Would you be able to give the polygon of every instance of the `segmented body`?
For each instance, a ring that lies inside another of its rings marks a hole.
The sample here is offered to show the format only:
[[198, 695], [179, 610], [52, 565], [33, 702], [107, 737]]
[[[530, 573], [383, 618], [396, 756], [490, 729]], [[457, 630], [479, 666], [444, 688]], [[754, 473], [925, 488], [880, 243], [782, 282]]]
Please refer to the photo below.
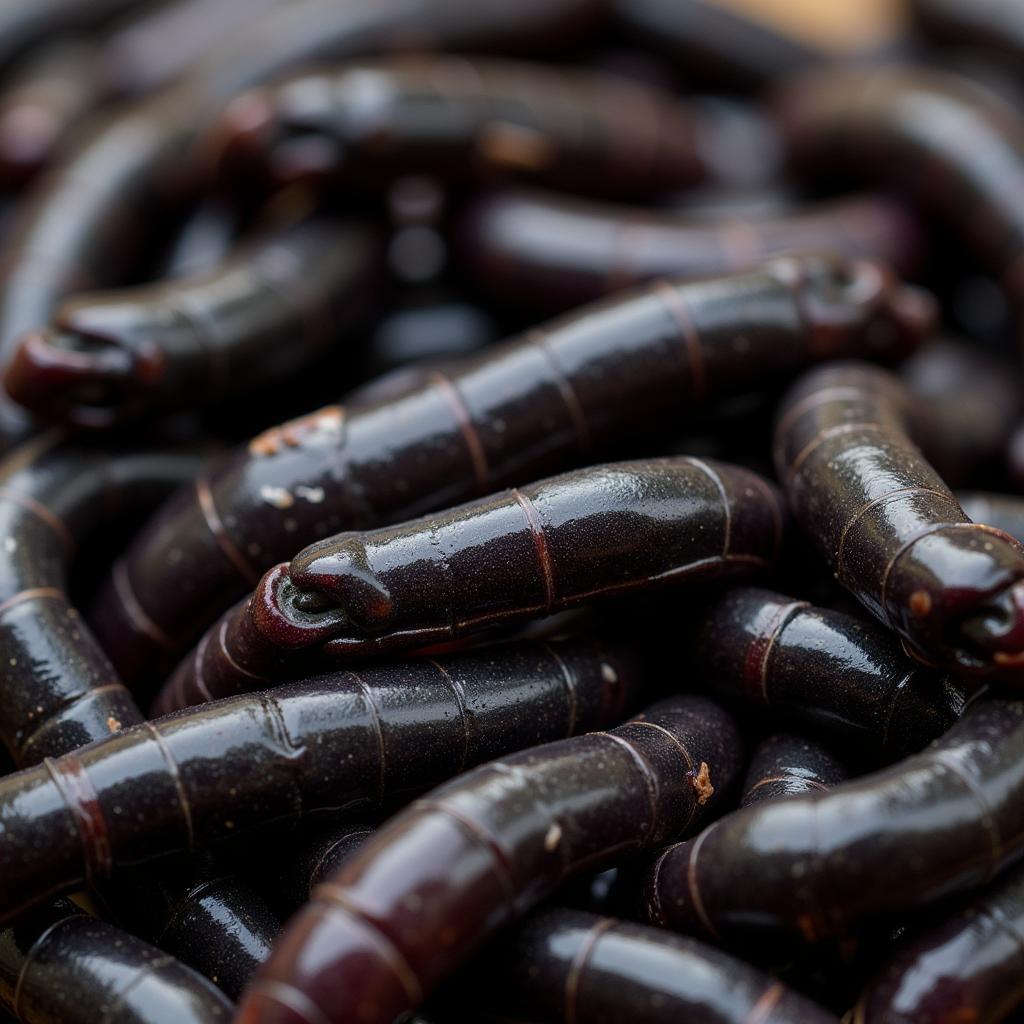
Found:
[[[134, 680], [192, 643], [215, 617], [257, 583], [263, 571], [317, 539], [345, 529], [367, 529], [402, 520], [554, 472], [663, 429], [720, 396], [751, 390], [792, 373], [807, 362], [853, 350], [895, 354], [926, 332], [929, 318], [915, 296], [867, 266], [813, 258], [775, 261], [749, 273], [697, 284], [659, 285], [578, 312], [441, 371], [387, 399], [347, 410], [332, 406], [262, 435], [169, 502], [116, 564], [91, 621], [122, 674]], [[742, 337], [743, 357], [737, 358], [736, 337]]]
[[0, 881], [0, 916], [9, 917], [48, 894], [103, 880], [116, 870], [171, 853], [201, 848], [251, 829], [286, 830], [317, 812], [365, 813], [397, 795], [415, 793], [499, 754], [617, 722], [637, 688], [637, 671], [626, 652], [606, 649], [590, 640], [532, 643], [321, 677], [254, 697], [235, 698], [188, 713], [124, 729], [115, 737], [0, 780]]
[[10, 395], [39, 414], [81, 427], [107, 427], [125, 418], [210, 403], [285, 379], [360, 325], [375, 304], [382, 276], [382, 240], [371, 228], [315, 218], [290, 225], [255, 242], [211, 270], [192, 278], [180, 278], [123, 292], [95, 293], [69, 300], [58, 309], [49, 331], [29, 333], [15, 354], [3, 382]]
[[999, 879], [976, 901], [940, 923], [916, 930], [870, 983], [853, 1010], [852, 1024], [929, 1024], [942, 1021], [975, 1020], [997, 1024], [1011, 1015], [1024, 999], [1024, 873], [1019, 867]]
[[681, 697], [652, 706], [640, 718], [608, 733], [596, 733], [540, 747], [486, 765], [433, 792], [395, 817], [348, 859], [289, 925], [271, 957], [243, 998], [238, 1019], [244, 1023], [365, 1020], [369, 1024], [384, 1024], [415, 1005], [498, 927], [519, 917], [571, 875], [657, 844], [663, 837], [690, 830], [713, 807], [712, 793], [726, 790], [739, 769], [739, 739], [732, 721], [719, 708], [700, 697]]
[[265, 575], [254, 594], [213, 627], [166, 685], [156, 706], [160, 712], [264, 686], [274, 679], [297, 677], [312, 664], [344, 663], [383, 653], [418, 648], [470, 634], [492, 625], [522, 621], [641, 589], [747, 577], [772, 567], [781, 544], [784, 512], [778, 492], [760, 476], [735, 467], [691, 457], [601, 465], [579, 470], [389, 528], [341, 535], [317, 543]]
[[[572, 191], [641, 195], [686, 186], [706, 176], [709, 171], [698, 143], [701, 124], [697, 114], [669, 95], [626, 78], [548, 65], [454, 57], [349, 62], [333, 70], [306, 72], [240, 97], [229, 107], [220, 126], [223, 165], [230, 177], [258, 166], [272, 182], [327, 176], [375, 190], [398, 174], [421, 173], [449, 180], [472, 180], [512, 173]], [[315, 139], [318, 157], [310, 156]]]
[[693, 279], [739, 271], [785, 253], [832, 251], [851, 259], [872, 259], [891, 265], [903, 274], [913, 268], [919, 257], [921, 241], [917, 225], [899, 205], [882, 197], [862, 196], [832, 201], [769, 216], [694, 217], [690, 212], [614, 205], [524, 190], [491, 192], [472, 202], [462, 215], [456, 231], [462, 267], [494, 299], [551, 312], [566, 309], [648, 280], [666, 277]]
[[874, 615], [901, 635], [908, 650], [926, 662], [961, 672], [998, 675], [1011, 685], [1024, 679], [1024, 546], [994, 528], [969, 522], [952, 493], [911, 440], [915, 429], [910, 398], [894, 376], [875, 367], [838, 363], [806, 374], [783, 399], [775, 434], [775, 465], [794, 515], [826, 559], [838, 578]]
[[754, 708], [767, 708], [789, 719], [854, 741], [858, 749], [889, 762], [915, 752], [946, 732], [961, 716], [971, 691], [956, 675], [939, 675], [905, 657], [897, 637], [880, 625], [762, 589], [737, 586], [718, 598], [698, 617], [694, 638], [694, 664], [702, 684], [711, 694], [740, 700]]
[[741, 806], [814, 792], [823, 792], [847, 778], [849, 773], [845, 765], [827, 748], [818, 742], [790, 734], [775, 734], [762, 741], [754, 750], [742, 789]]
[[747, 807], [718, 821], [695, 839], [668, 848], [651, 868], [647, 884], [648, 915], [653, 923], [729, 943], [752, 935], [791, 934], [812, 941], [844, 932], [863, 917], [906, 910], [982, 885], [1024, 853], [1024, 703], [990, 700], [974, 704], [948, 733], [924, 751], [890, 768], [823, 792]]
[[[595, 12], [595, 0], [535, 0], [509, 5], [500, 0], [475, 3], [471, 9], [454, 0], [378, 0], [340, 4], [333, 0], [304, 0], [267, 11], [211, 49], [180, 82], [118, 112], [91, 131], [35, 188], [5, 249], [5, 261], [0, 271], [0, 365], [6, 364], [19, 337], [48, 323], [58, 303], [71, 294], [128, 283], [176, 213], [194, 201], [206, 169], [198, 140], [211, 116], [235, 93], [303, 63], [329, 57], [337, 59], [384, 50], [430, 47], [509, 47], [577, 28]], [[7, 449], [32, 430], [29, 421], [15, 403], [0, 400], [0, 446]], [[27, 10], [46, 8], [33, 0]]]
[[89, 916], [65, 899], [25, 915], [15, 926], [0, 932], [0, 1003], [25, 1024], [94, 1024], [98, 1021], [116, 1021], [120, 1024], [208, 1024], [231, 1021], [233, 1008], [227, 997], [206, 979], [163, 952], [105, 922]]
[[721, 951], [697, 941], [638, 924], [571, 910], [553, 909], [536, 912], [491, 946], [466, 970], [466, 984], [486, 1008], [487, 1020], [527, 1020], [540, 1024], [779, 1024], [835, 1024], [836, 1018], [779, 981]]

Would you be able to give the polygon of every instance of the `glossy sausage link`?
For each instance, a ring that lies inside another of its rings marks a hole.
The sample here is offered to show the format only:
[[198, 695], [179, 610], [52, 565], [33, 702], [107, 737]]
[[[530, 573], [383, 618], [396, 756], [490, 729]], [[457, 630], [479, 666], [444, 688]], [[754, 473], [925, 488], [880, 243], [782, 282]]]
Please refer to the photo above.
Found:
[[511, 190], [491, 192], [472, 202], [459, 219], [456, 236], [462, 269], [496, 301], [553, 313], [659, 277], [694, 279], [740, 271], [782, 254], [831, 251], [849, 259], [870, 259], [891, 265], [903, 273], [913, 269], [921, 253], [920, 229], [900, 205], [881, 197], [859, 196], [826, 202], [774, 216], [727, 216], [705, 219], [677, 211], [606, 204], [536, 191]]
[[891, 768], [819, 793], [748, 807], [722, 819], [693, 840], [667, 848], [651, 869], [647, 883], [648, 916], [653, 923], [729, 943], [751, 935], [791, 934], [812, 941], [844, 932], [862, 918], [910, 909], [983, 884], [1024, 853], [1024, 703], [992, 700], [974, 704], [952, 730], [928, 749]]
[[750, 471], [689, 457], [603, 465], [579, 470], [390, 528], [330, 538], [300, 552], [290, 563], [269, 571], [250, 598], [216, 624], [166, 685], [155, 707], [160, 712], [264, 686], [271, 680], [298, 676], [308, 664], [345, 662], [389, 652], [412, 649], [470, 634], [489, 625], [522, 621], [643, 588], [751, 576], [774, 565], [782, 535], [784, 508], [774, 487]]
[[700, 613], [695, 630], [693, 664], [703, 686], [714, 696], [729, 697], [755, 709], [767, 708], [789, 719], [841, 737], [849, 737], [867, 756], [891, 761], [915, 752], [946, 732], [961, 716], [971, 691], [956, 675], [939, 675], [907, 658], [894, 634], [879, 625], [763, 589], [739, 587], [729, 590]]
[[526, 643], [450, 657], [325, 676], [257, 696], [237, 698], [121, 731], [119, 735], [0, 781], [0, 917], [9, 917], [51, 893], [73, 890], [84, 881], [101, 881], [120, 868], [175, 852], [197, 849], [251, 829], [287, 830], [313, 813], [367, 811], [398, 794], [418, 792], [492, 756], [617, 722], [637, 689], [637, 671], [627, 654], [585, 640], [550, 644]]
[[350, 857], [288, 926], [270, 958], [242, 999], [239, 1024], [267, 1024], [271, 1021], [386, 1024], [413, 1007], [497, 928], [519, 917], [575, 873], [610, 862], [692, 828], [713, 808], [713, 794], [726, 791], [739, 770], [739, 737], [729, 716], [701, 697], [682, 697], [656, 704], [636, 720], [607, 733], [596, 733], [543, 746], [488, 764], [436, 790], [395, 817]]
[[[331, 407], [264, 434], [169, 502], [115, 566], [91, 621], [122, 675], [134, 681], [191, 644], [218, 615], [257, 583], [264, 571], [313, 541], [339, 531], [379, 527], [548, 474], [663, 430], [717, 398], [762, 387], [818, 359], [853, 352], [897, 355], [927, 332], [930, 320], [919, 294], [901, 287], [874, 266], [815, 258], [775, 260], [752, 272], [699, 283], [660, 284], [581, 310], [476, 357], [457, 362], [397, 396], [347, 410]], [[742, 338], [743, 359], [736, 359], [737, 338]]]
[[174, 1021], [183, 1024], [210, 1024], [231, 1021], [233, 1008], [226, 996], [207, 980], [167, 954], [101, 920], [90, 917], [68, 900], [61, 900], [27, 915], [13, 927], [0, 932], [0, 1004], [25, 1024], [94, 1024], [98, 1021], [116, 1021], [120, 1024], [152, 1024], [156, 1021]]
[[1009, 685], [1024, 683], [1024, 546], [1005, 533], [969, 522], [948, 488], [911, 440], [915, 430], [909, 397], [896, 378], [882, 370], [861, 364], [836, 364], [804, 375], [782, 402], [775, 434], [775, 466], [793, 512], [842, 583], [878, 618], [900, 634], [909, 650], [926, 662], [961, 672], [995, 674]]
[[291, 225], [251, 244], [210, 271], [193, 278], [176, 279], [123, 292], [97, 293], [69, 300], [60, 307], [49, 330], [28, 335], [15, 354], [3, 381], [9, 395], [38, 414], [79, 427], [108, 427], [123, 419], [210, 403], [286, 379], [363, 322], [375, 302], [382, 269], [382, 240], [367, 226], [360, 227], [315, 218]]

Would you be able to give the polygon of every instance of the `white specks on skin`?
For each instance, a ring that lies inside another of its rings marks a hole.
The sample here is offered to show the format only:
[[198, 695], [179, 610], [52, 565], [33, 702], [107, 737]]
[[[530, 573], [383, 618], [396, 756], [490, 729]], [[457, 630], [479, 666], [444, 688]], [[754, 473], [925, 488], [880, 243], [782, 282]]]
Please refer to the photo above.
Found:
[[617, 673], [612, 665], [606, 662], [602, 662], [601, 667], [601, 674], [602, 678], [606, 683], [613, 684], [619, 681]]
[[292, 507], [295, 503], [295, 498], [287, 489], [268, 485], [262, 485], [259, 490], [259, 497], [265, 502], [279, 509], [286, 509]]

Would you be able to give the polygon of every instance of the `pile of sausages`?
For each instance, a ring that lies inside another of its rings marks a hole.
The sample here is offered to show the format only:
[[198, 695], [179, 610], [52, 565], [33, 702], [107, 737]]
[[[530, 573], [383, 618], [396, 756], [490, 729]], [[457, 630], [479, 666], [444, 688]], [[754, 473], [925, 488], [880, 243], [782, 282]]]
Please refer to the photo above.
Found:
[[994, 1024], [1024, 1017], [1024, 46], [1024, 7], [1016, 0], [908, 0], [905, 26], [880, 45], [838, 52], [786, 23], [714, 0], [9, 0], [0, 15], [0, 853], [0, 1017], [36, 1024], [828, 1024]]

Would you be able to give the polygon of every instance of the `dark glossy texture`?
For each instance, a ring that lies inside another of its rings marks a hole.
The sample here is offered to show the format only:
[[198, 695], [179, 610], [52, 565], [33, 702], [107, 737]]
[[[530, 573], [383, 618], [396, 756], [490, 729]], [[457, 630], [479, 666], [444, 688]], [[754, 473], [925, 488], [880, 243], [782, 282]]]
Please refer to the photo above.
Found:
[[717, 3], [713, 0], [612, 0], [612, 11], [625, 28], [647, 46], [663, 51], [689, 73], [707, 77], [718, 83], [752, 86], [783, 77], [802, 67], [819, 62], [824, 56], [802, 42], [773, 28], [769, 21], [745, 16], [737, 4]]
[[1007, 533], [1024, 543], [1024, 496], [975, 491], [967, 492], [957, 492], [957, 498], [966, 515], [973, 521], [994, 527]]
[[729, 590], [699, 614], [695, 628], [693, 663], [702, 686], [714, 695], [737, 700], [755, 709], [765, 707], [789, 720], [850, 740], [869, 757], [890, 761], [918, 751], [945, 732], [960, 718], [970, 692], [963, 680], [929, 670], [906, 657], [896, 636], [880, 625], [762, 589], [739, 587]]
[[997, 675], [1005, 685], [1024, 685], [1024, 546], [994, 528], [969, 523], [950, 490], [911, 440], [919, 428], [909, 394], [891, 373], [865, 364], [838, 363], [807, 373], [789, 392], [780, 406], [775, 436], [775, 466], [794, 516], [827, 560], [838, 581], [851, 591], [878, 619], [898, 632], [910, 652], [929, 663], [960, 672]]
[[965, 481], [989, 479], [998, 473], [1010, 438], [1024, 411], [1024, 378], [1015, 364], [986, 353], [970, 342], [944, 339], [928, 345], [911, 356], [900, 368], [900, 375], [908, 391], [919, 404], [927, 421], [921, 441], [930, 459], [945, 481], [953, 486], [961, 486]]
[[[579, 311], [478, 356], [454, 363], [397, 397], [347, 410], [331, 407], [265, 433], [170, 501], [116, 564], [91, 621], [122, 674], [133, 680], [189, 645], [215, 617], [257, 583], [263, 571], [309, 543], [342, 530], [376, 528], [536, 478], [666, 430], [721, 396], [749, 391], [787, 377], [811, 361], [854, 351], [893, 355], [912, 346], [929, 327], [928, 304], [871, 266], [815, 259], [774, 261], [752, 272], [695, 284], [657, 285]], [[742, 336], [742, 358], [737, 358], [736, 336]]]
[[210, 1024], [232, 1020], [233, 1004], [211, 983], [165, 953], [85, 913], [68, 901], [60, 900], [45, 908], [28, 914], [13, 927], [0, 933], [0, 1003], [26, 1024]]
[[19, 187], [39, 173], [43, 167], [51, 162], [82, 122], [104, 99], [102, 70], [96, 46], [87, 40], [59, 39], [24, 57], [0, 89], [0, 184], [7, 188]]
[[321, 677], [255, 697], [240, 697], [124, 730], [117, 736], [0, 781], [0, 916], [8, 917], [49, 894], [104, 879], [117, 870], [170, 853], [203, 847], [252, 829], [287, 831], [314, 812], [367, 813], [398, 794], [418, 792], [492, 756], [617, 722], [637, 690], [637, 670], [627, 653], [586, 640], [518, 645]]
[[788, 134], [794, 161], [811, 175], [820, 176], [823, 166], [847, 176], [855, 171], [906, 188], [917, 202], [942, 215], [972, 247], [1004, 289], [1020, 320], [1024, 298], [1024, 180], [1024, 116], [991, 93], [958, 76], [931, 69], [895, 66], [874, 70], [834, 69], [811, 74], [784, 87], [776, 98], [776, 108]]
[[167, 683], [156, 706], [161, 712], [267, 685], [271, 680], [300, 677], [307, 665], [345, 663], [385, 653], [421, 648], [477, 632], [488, 626], [520, 622], [643, 589], [750, 577], [773, 566], [781, 544], [784, 512], [780, 495], [771, 484], [749, 471], [710, 461], [679, 458], [607, 464], [571, 472], [402, 524], [373, 531], [340, 534], [301, 551], [290, 563], [268, 571], [250, 598], [214, 625]]
[[101, 896], [105, 907], [122, 927], [144, 938], [203, 973], [232, 1000], [237, 998], [257, 967], [267, 959], [281, 924], [267, 905], [248, 883], [229, 873], [210, 856], [198, 855], [157, 871], [147, 868], [103, 888]]
[[366, 1024], [389, 1024], [397, 1014], [415, 1007], [491, 933], [520, 916], [574, 874], [649, 847], [695, 827], [739, 773], [739, 737], [728, 715], [701, 697], [681, 697], [656, 704], [637, 720], [607, 733], [595, 733], [543, 746], [485, 765], [440, 788], [395, 817], [356, 851], [293, 919], [241, 1002], [239, 1024], [287, 1024], [362, 1021]]
[[784, 253], [832, 251], [851, 259], [876, 259], [906, 274], [917, 264], [923, 242], [918, 226], [899, 205], [883, 197], [859, 196], [820, 203], [785, 213], [696, 217], [689, 211], [613, 205], [547, 193], [515, 190], [491, 192], [472, 202], [461, 217], [457, 236], [461, 267], [496, 301], [552, 312], [601, 297], [617, 290], [660, 277], [693, 279], [739, 271]]
[[852, 1014], [851, 1024], [952, 1024], [959, 1021], [998, 1024], [1024, 1003], [1024, 872], [1019, 867], [997, 880], [979, 899], [939, 924], [916, 930], [867, 987]]
[[535, 913], [491, 945], [466, 970], [464, 983], [469, 998], [491, 1010], [488, 1019], [532, 1022], [536, 1024], [800, 1024], [837, 1024], [835, 1017], [770, 976], [709, 945], [646, 926], [570, 910], [554, 909]]
[[199, 470], [202, 460], [186, 452], [133, 451], [110, 452], [94, 447], [60, 447], [60, 436], [51, 432], [26, 445], [0, 464], [0, 645], [4, 660], [4, 685], [0, 691], [0, 738], [21, 767], [63, 753], [142, 719], [139, 710], [67, 595], [67, 569], [75, 548], [119, 512], [144, 511]]
[[905, 911], [987, 883], [997, 872], [1024, 854], [1024, 703], [990, 700], [974, 704], [948, 733], [926, 750], [893, 767], [820, 793], [744, 808], [714, 824], [694, 840], [672, 846], [657, 860], [647, 879], [648, 916], [654, 923], [729, 943], [750, 935], [786, 934], [812, 941], [847, 931], [855, 922], [873, 915]]
[[378, 233], [370, 228], [315, 218], [288, 225], [254, 242], [206, 273], [112, 293], [95, 293], [65, 301], [57, 311], [50, 330], [29, 334], [15, 353], [3, 381], [9, 395], [38, 414], [79, 427], [107, 427], [128, 418], [216, 402], [285, 380], [334, 344], [360, 327], [376, 302], [383, 271], [383, 243]]
[[741, 806], [802, 794], [826, 791], [850, 775], [843, 762], [819, 742], [797, 735], [781, 733], [767, 737], [754, 750], [742, 789]]
[[340, 867], [343, 861], [364, 843], [375, 831], [374, 826], [359, 823], [340, 826], [333, 824], [286, 844], [283, 857], [264, 889], [286, 915], [290, 916], [310, 899], [314, 889]]
[[[180, 82], [114, 114], [95, 127], [34, 189], [8, 243], [0, 273], [0, 365], [9, 361], [13, 345], [23, 334], [47, 324], [59, 302], [70, 294], [128, 283], [177, 210], [194, 201], [205, 172], [205, 154], [197, 142], [210, 118], [231, 95], [307, 62], [384, 51], [429, 47], [512, 48], [541, 38], [557, 40], [561, 33], [576, 30], [596, 12], [595, 0], [528, 0], [510, 5], [503, 0], [484, 0], [468, 7], [460, 0], [364, 0], [342, 3], [332, 0], [300, 0], [269, 10], [209, 49]], [[9, 447], [32, 429], [23, 412], [10, 401], [0, 401], [0, 448]], [[29, 0], [20, 7], [46, 9], [54, 0]], [[104, 3], [88, 1], [81, 8], [102, 8]]]
[[552, 65], [443, 56], [347, 63], [334, 70], [305, 73], [240, 97], [227, 109], [220, 127], [221, 162], [228, 181], [259, 168], [273, 184], [328, 178], [376, 190], [399, 174], [426, 174], [446, 180], [477, 181], [503, 175], [522, 176], [572, 191], [639, 196], [682, 188], [705, 177], [708, 170], [698, 143], [701, 124], [698, 114], [670, 95], [626, 78]]

